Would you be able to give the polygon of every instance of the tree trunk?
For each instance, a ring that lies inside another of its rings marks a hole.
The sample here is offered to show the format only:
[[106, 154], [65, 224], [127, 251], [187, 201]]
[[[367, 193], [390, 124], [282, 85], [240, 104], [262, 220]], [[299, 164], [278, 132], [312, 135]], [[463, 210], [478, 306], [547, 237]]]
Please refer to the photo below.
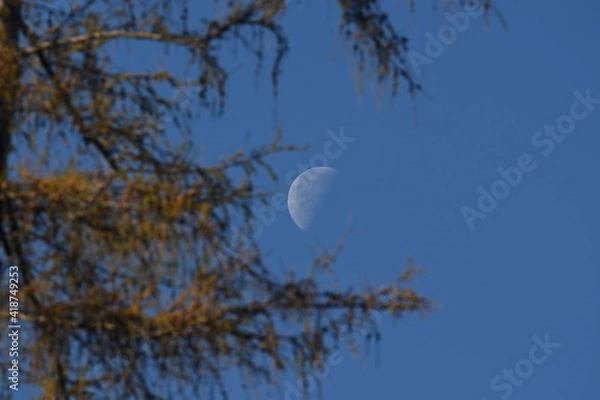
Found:
[[7, 161], [11, 148], [11, 124], [13, 120], [20, 77], [18, 53], [18, 40], [20, 16], [20, 0], [0, 0], [0, 182], [4, 181], [7, 170]]

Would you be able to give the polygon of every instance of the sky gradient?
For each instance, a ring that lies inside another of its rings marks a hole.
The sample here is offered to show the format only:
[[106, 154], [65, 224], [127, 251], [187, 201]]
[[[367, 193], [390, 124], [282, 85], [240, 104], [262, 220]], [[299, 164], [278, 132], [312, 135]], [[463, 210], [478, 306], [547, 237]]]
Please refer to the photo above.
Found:
[[[506, 30], [492, 13], [488, 23], [457, 6], [445, 13], [428, 2], [417, 5], [416, 15], [409, 15], [405, 1], [385, 2], [398, 29], [410, 38], [414, 71], [424, 91], [412, 99], [402, 85], [395, 100], [385, 91], [378, 97], [377, 88], [366, 79], [362, 96], [357, 92], [353, 59], [337, 33], [338, 11], [328, 0], [291, 3], [284, 19], [292, 51], [284, 62], [278, 98], [273, 100], [267, 61], [257, 83], [254, 76], [255, 60], [242, 53], [232, 58], [227, 107], [221, 119], [202, 116], [192, 128], [207, 164], [240, 149], [248, 150], [272, 140], [276, 123], [282, 124], [284, 143], [311, 146], [306, 151], [272, 156], [272, 165], [280, 178], [276, 184], [261, 178], [258, 189], [273, 191], [277, 197], [272, 209], [255, 208], [261, 246], [270, 253], [266, 259], [276, 274], [292, 267], [300, 274], [305, 273], [321, 246], [332, 249], [346, 231], [351, 230], [334, 270], [341, 284], [358, 288], [392, 282], [404, 269], [408, 255], [425, 270], [413, 285], [420, 293], [439, 303], [441, 308], [422, 319], [413, 314], [393, 324], [385, 315], [381, 320], [382, 339], [378, 366], [373, 348], [365, 358], [366, 345], [358, 343], [358, 358], [345, 349], [331, 358], [320, 377], [323, 399], [463, 399], [467, 400], [524, 399], [600, 399], [599, 373], [600, 339], [600, 251], [594, 247], [600, 237], [600, 186], [594, 181], [600, 162], [600, 82], [598, 49], [600, 4], [592, 0], [529, 2], [508, 0], [497, 3], [509, 26]], [[312, 164], [318, 166], [325, 164], [338, 172], [308, 233], [296, 226], [287, 212], [286, 197], [292, 178]], [[161, 49], [137, 50], [135, 58], [123, 61], [144, 69], [160, 57], [169, 67], [180, 68], [186, 63], [182, 53], [165, 56]], [[297, 382], [290, 374], [283, 378], [281, 392], [286, 400], [300, 400]], [[233, 377], [229, 383], [232, 399], [245, 398]], [[439, 29], [453, 21], [455, 30]], [[267, 52], [274, 46], [267, 40]]]
[[[345, 349], [321, 377], [324, 399], [542, 399], [551, 400], [600, 398], [597, 382], [600, 330], [600, 253], [593, 247], [600, 236], [599, 189], [593, 177], [599, 170], [600, 103], [575, 106], [575, 115], [588, 114], [569, 127], [572, 106], [580, 94], [600, 98], [599, 54], [597, 49], [599, 4], [591, 1], [529, 3], [512, 0], [498, 3], [509, 27], [505, 31], [492, 13], [487, 29], [482, 17], [469, 17], [467, 26], [451, 40], [439, 29], [448, 22], [442, 10], [432, 11], [428, 4], [419, 4], [415, 16], [408, 16], [403, 2], [387, 2], [397, 26], [409, 36], [411, 49], [429, 60], [415, 69], [425, 90], [413, 101], [403, 91], [393, 101], [385, 94], [377, 108], [377, 91], [366, 82], [364, 95], [357, 95], [352, 61], [336, 33], [336, 8], [315, 1], [290, 7], [286, 20], [292, 52], [285, 62], [277, 106], [286, 142], [312, 145], [308, 151], [273, 158], [281, 180], [277, 186], [264, 186], [287, 194], [286, 174], [324, 151], [330, 132], [342, 132], [353, 139], [337, 158], [328, 158], [328, 165], [338, 171], [333, 186], [309, 232], [302, 232], [285, 211], [279, 211], [258, 239], [271, 253], [272, 268], [292, 266], [302, 272], [317, 252], [318, 245], [333, 247], [350, 223], [352, 230], [335, 270], [342, 283], [356, 287], [368, 284], [377, 286], [396, 278], [409, 255], [428, 272], [420, 276], [414, 287], [442, 306], [425, 320], [413, 315], [395, 324], [383, 317], [380, 368], [376, 367], [375, 356], [355, 358]], [[218, 148], [224, 134], [244, 135], [249, 132], [254, 144], [272, 137], [272, 100], [266, 72], [256, 90], [247, 64], [234, 77], [227, 115], [206, 132]], [[478, 209], [481, 188], [490, 193], [493, 186], [502, 199], [492, 206], [469, 226], [462, 208]], [[512, 172], [508, 194], [504, 194], [499, 169]], [[545, 126], [558, 124], [569, 134], [547, 134]], [[436, 52], [430, 36], [452, 42]], [[297, 399], [288, 382], [282, 389], [289, 399]], [[514, 172], [520, 159], [526, 170]]]

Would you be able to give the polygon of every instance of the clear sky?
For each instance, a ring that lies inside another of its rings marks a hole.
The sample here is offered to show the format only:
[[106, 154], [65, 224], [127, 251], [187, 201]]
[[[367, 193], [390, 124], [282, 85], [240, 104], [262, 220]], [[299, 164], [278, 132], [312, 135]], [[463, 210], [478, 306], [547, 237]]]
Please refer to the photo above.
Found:
[[[310, 231], [304, 232], [294, 224], [286, 210], [276, 212], [257, 240], [271, 253], [267, 260], [275, 271], [294, 266], [299, 273], [306, 270], [320, 245], [332, 247], [350, 224], [352, 230], [335, 270], [342, 284], [357, 287], [391, 282], [404, 268], [407, 255], [428, 272], [419, 276], [414, 288], [442, 306], [424, 320], [413, 314], [393, 325], [386, 316], [381, 322], [380, 368], [373, 357], [353, 357], [345, 348], [321, 377], [324, 399], [548, 399], [600, 399], [599, 373], [600, 339], [600, 251], [593, 247], [600, 237], [600, 187], [593, 176], [600, 171], [600, 100], [581, 103], [582, 96], [600, 99], [600, 56], [598, 50], [600, 5], [593, 0], [528, 2], [505, 0], [498, 4], [509, 25], [506, 31], [492, 14], [487, 29], [481, 17], [468, 17], [468, 26], [434, 54], [428, 42], [447, 21], [442, 10], [432, 11], [432, 2], [418, 2], [416, 15], [410, 16], [404, 1], [388, 1], [397, 27], [409, 36], [411, 48], [429, 61], [415, 70], [425, 91], [412, 102], [403, 85], [395, 101], [386, 93], [378, 109], [376, 92], [368, 83], [362, 96], [356, 92], [352, 60], [337, 33], [337, 13], [334, 4], [314, 0], [298, 5], [292, 1], [285, 19], [292, 52], [285, 62], [277, 106], [285, 143], [312, 145], [308, 151], [272, 157], [272, 164], [281, 179], [276, 185], [264, 178], [261, 188], [287, 193], [286, 174], [321, 153], [333, 134], [348, 137], [341, 152], [328, 145], [328, 165], [339, 172]], [[253, 60], [239, 52], [240, 69], [232, 74], [224, 118], [201, 117], [194, 129], [199, 143], [204, 143], [207, 161], [269, 141], [274, 133], [273, 100], [266, 70], [255, 86]], [[236, 382], [231, 382], [232, 399], [243, 398]], [[183, 57], [166, 56], [168, 65], [182, 65]], [[558, 124], [569, 134], [545, 130], [544, 126]], [[297, 400], [288, 383], [283, 389], [287, 400]], [[512, 182], [503, 185], [500, 167]], [[503, 198], [491, 200], [482, 190]]]
[[[378, 109], [376, 92], [367, 86], [363, 97], [357, 95], [351, 61], [336, 33], [336, 8], [317, 1], [291, 6], [286, 18], [292, 52], [285, 62], [278, 106], [286, 142], [313, 144], [309, 150], [272, 159], [282, 181], [264, 188], [288, 192], [285, 174], [324, 150], [330, 129], [355, 139], [338, 157], [327, 161], [339, 173], [310, 231], [304, 232], [294, 224], [286, 210], [276, 212], [274, 221], [265, 228], [258, 241], [273, 252], [269, 259], [274, 269], [293, 265], [300, 271], [309, 264], [317, 243], [332, 247], [344, 231], [349, 212], [353, 231], [335, 268], [341, 282], [359, 287], [367, 283], [377, 286], [396, 277], [409, 255], [429, 272], [419, 276], [416, 288], [443, 306], [424, 321], [414, 315], [394, 324], [383, 318], [380, 370], [373, 359], [354, 358], [346, 350], [322, 378], [324, 399], [540, 399], [551, 400], [600, 398], [599, 372], [600, 340], [600, 252], [593, 247], [600, 237], [600, 189], [593, 176], [600, 171], [600, 104], [574, 107], [575, 118], [569, 118], [576, 91], [600, 99], [599, 4], [591, 0], [531, 2], [511, 0], [498, 3], [509, 25], [505, 31], [491, 14], [489, 30], [481, 17], [469, 17], [469, 24], [444, 51], [419, 68], [424, 91], [413, 104], [404, 92], [392, 103], [387, 95]], [[242, 58], [243, 69], [233, 75], [228, 109], [223, 120], [198, 126], [215, 148], [232, 149], [249, 132], [254, 145], [272, 135], [272, 102], [266, 72], [257, 90], [252, 79], [253, 63]], [[435, 36], [446, 21], [442, 10], [432, 11], [429, 3], [418, 4], [416, 16], [408, 16], [403, 2], [388, 2], [398, 27], [410, 37], [412, 49], [427, 57], [427, 33]], [[461, 209], [465, 206], [477, 210], [481, 187], [489, 193], [493, 188], [501, 198], [494, 207], [482, 199], [485, 219], [474, 218], [471, 231]], [[499, 167], [512, 173], [513, 185], [505, 198]], [[558, 121], [566, 132], [576, 123], [571, 133], [544, 133], [544, 125], [555, 125]], [[522, 162], [521, 181], [513, 168]], [[296, 399], [285, 385], [289, 399]]]

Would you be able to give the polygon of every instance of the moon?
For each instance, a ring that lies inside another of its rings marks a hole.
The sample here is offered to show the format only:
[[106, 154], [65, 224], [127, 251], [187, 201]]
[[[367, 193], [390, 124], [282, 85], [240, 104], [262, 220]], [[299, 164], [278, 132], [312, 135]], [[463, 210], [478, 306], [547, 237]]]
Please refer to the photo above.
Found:
[[288, 209], [291, 217], [298, 227], [305, 231], [308, 230], [322, 201], [325, 194], [337, 172], [335, 169], [328, 167], [315, 167], [305, 171], [296, 178], [290, 187], [288, 194]]

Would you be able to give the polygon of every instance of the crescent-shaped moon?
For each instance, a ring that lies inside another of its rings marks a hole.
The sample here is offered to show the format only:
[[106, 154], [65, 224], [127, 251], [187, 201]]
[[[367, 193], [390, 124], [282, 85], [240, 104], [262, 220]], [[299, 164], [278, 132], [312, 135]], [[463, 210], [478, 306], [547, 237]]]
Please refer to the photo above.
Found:
[[317, 210], [321, 203], [326, 192], [337, 172], [335, 169], [327, 167], [315, 167], [305, 171], [295, 179], [290, 188], [288, 194], [288, 209], [291, 217], [298, 227], [305, 231], [309, 229]]

